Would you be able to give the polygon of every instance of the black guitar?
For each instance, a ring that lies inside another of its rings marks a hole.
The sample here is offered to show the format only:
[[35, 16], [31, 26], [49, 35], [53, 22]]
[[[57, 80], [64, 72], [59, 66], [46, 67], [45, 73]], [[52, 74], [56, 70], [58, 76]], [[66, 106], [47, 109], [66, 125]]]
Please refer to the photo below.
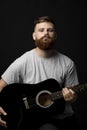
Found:
[[[46, 117], [46, 118], [50, 116], [50, 115], [54, 115], [59, 114], [63, 112], [65, 108], [65, 102], [62, 93], [61, 88], [58, 82], [54, 79], [48, 79], [46, 80], [36, 84], [23, 84], [17, 83], [11, 84], [4, 88], [0, 94], [0, 106], [8, 113], [5, 120], [7, 121], [8, 129], [9, 130], [21, 130], [20, 126], [23, 121], [23, 117], [26, 115], [33, 118], [34, 119], [35, 117], [42, 118]], [[78, 85], [73, 87], [69, 87], [72, 89], [78, 93], [78, 92], [85, 91], [86, 87], [87, 89], [87, 84], [83, 84], [85, 85]], [[4, 118], [3, 116], [2, 118]]]

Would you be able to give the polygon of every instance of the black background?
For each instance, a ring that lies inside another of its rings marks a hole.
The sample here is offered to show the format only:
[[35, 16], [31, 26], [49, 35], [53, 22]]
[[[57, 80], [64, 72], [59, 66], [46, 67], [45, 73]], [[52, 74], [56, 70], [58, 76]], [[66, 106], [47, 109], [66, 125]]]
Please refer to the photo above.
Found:
[[[72, 58], [74, 60], [77, 67], [78, 75], [80, 84], [83, 84], [87, 82], [87, 76], [86, 78], [87, 70], [87, 57], [86, 52], [87, 54], [86, 39], [85, 37], [86, 33], [86, 23], [85, 25], [86, 19], [86, 2], [83, 0], [20, 0], [22, 1], [16, 0], [0, 0], [0, 76], [6, 69], [14, 60], [25, 52], [33, 48], [34, 47], [34, 43], [32, 39], [33, 25], [33, 23], [34, 19], [40, 16], [47, 15], [52, 16], [55, 21], [57, 25], [58, 38], [56, 46], [56, 49], [61, 52]], [[79, 124], [86, 130], [87, 128], [87, 93], [86, 91], [79, 95], [77, 102], [74, 105], [75, 110], [77, 115]]]

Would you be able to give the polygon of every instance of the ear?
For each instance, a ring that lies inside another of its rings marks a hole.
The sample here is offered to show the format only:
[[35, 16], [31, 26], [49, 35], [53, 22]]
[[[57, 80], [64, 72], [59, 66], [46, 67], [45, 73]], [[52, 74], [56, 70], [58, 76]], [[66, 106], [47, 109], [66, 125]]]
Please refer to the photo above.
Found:
[[33, 32], [32, 36], [35, 41], [35, 32]]

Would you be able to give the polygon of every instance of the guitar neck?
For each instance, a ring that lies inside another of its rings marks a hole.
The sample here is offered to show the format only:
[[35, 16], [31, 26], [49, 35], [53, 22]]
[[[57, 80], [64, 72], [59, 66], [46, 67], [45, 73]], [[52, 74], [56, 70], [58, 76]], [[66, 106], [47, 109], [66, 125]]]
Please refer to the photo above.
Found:
[[[83, 84], [69, 87], [69, 89], [72, 89], [73, 90], [78, 94], [81, 92], [85, 91], [87, 88], [87, 83], [85, 84]], [[56, 100], [62, 98], [63, 96], [62, 91], [58, 91], [51, 94], [51, 96], [52, 100]]]
[[87, 87], [87, 83], [79, 85], [78, 85], [71, 87], [70, 88], [76, 92], [78, 94], [81, 92], [86, 91]]
[[52, 100], [56, 100], [62, 98], [63, 96], [62, 91], [58, 91], [51, 94], [51, 96]]

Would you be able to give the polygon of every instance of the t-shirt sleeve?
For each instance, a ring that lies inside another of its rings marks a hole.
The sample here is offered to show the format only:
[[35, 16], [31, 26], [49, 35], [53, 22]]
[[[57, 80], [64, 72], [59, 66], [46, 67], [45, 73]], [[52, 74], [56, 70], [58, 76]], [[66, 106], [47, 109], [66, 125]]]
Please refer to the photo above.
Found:
[[65, 86], [67, 87], [71, 87], [69, 86], [73, 85], [71, 86], [79, 84], [78, 76], [75, 64], [73, 61], [69, 61], [71, 62], [68, 64], [66, 71], [67, 70], [65, 78]]
[[19, 59], [16, 59], [6, 70], [1, 76], [2, 79], [8, 84], [15, 83], [22, 82], [22, 75], [21, 71], [22, 69], [22, 65]]

